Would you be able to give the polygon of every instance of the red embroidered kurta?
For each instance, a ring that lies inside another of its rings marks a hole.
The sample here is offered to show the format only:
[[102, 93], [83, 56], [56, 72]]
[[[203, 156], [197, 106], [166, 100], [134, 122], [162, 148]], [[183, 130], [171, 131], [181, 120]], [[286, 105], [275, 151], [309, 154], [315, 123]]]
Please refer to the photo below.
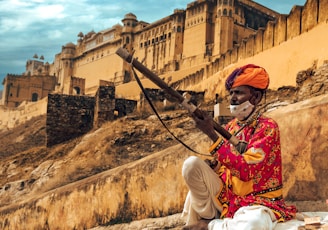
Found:
[[[219, 202], [224, 207], [220, 217], [233, 217], [235, 212], [241, 207], [252, 205], [262, 205], [271, 209], [279, 222], [291, 219], [296, 215], [296, 207], [286, 205], [282, 196], [282, 168], [280, 138], [279, 129], [277, 123], [273, 120], [263, 116], [259, 116], [243, 129], [237, 136], [241, 140], [248, 142], [247, 149], [243, 154], [238, 153], [232, 145], [227, 141], [218, 149], [218, 160], [222, 165], [219, 171], [219, 174], [225, 184], [224, 188], [217, 196]], [[234, 135], [243, 125], [236, 118], [226, 125], [226, 129]]]

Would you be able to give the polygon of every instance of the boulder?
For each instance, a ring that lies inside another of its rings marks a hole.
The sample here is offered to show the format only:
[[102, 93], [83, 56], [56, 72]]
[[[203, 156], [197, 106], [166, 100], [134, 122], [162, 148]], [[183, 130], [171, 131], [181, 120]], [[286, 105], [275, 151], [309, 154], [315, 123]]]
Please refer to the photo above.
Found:
[[328, 116], [326, 112], [328, 111], [328, 95], [320, 95], [322, 96], [313, 97], [309, 99], [277, 109], [266, 114], [275, 119], [280, 127], [283, 165], [284, 193], [286, 199], [293, 201], [325, 201], [328, 197], [328, 191], [327, 187], [328, 181], [328, 170], [327, 166], [328, 160], [326, 156], [328, 152], [328, 145], [327, 141], [328, 133]]

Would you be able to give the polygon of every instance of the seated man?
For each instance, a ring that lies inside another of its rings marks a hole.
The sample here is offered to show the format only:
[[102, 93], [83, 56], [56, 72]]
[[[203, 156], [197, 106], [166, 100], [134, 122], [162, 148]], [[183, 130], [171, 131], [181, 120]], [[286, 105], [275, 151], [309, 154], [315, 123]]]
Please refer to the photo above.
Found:
[[273, 229], [276, 223], [292, 219], [296, 214], [296, 207], [286, 205], [282, 196], [282, 168], [280, 138], [278, 125], [275, 121], [262, 115], [259, 110], [258, 106], [269, 84], [269, 77], [264, 68], [250, 64], [234, 70], [226, 81], [226, 88], [230, 94], [230, 111], [235, 118], [224, 127], [233, 135], [246, 144], [243, 150], [238, 149], [227, 141], [222, 139], [214, 129], [212, 123], [212, 119], [204, 111], [202, 120], [195, 116], [196, 126], [206, 134], [214, 143], [209, 150], [214, 159], [214, 164], [210, 164], [200, 158], [192, 156], [185, 160], [182, 170], [182, 173], [189, 188], [189, 192], [185, 201], [184, 213], [189, 215], [184, 229], [203, 229], [218, 230], [223, 229], [227, 230], [238, 229]]

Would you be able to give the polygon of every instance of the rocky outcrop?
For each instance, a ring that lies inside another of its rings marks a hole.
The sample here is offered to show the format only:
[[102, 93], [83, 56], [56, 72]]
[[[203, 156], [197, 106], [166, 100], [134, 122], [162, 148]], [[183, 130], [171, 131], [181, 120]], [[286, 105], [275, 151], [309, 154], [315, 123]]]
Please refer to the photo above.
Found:
[[[93, 227], [99, 225], [106, 225], [125, 222], [129, 222], [133, 220], [154, 217], [165, 216], [176, 213], [181, 211], [187, 189], [182, 180], [181, 171], [181, 166], [183, 161], [190, 153], [183, 147], [177, 145], [134, 162], [96, 175], [79, 181], [50, 191], [21, 202], [9, 205], [0, 209], [0, 229], [20, 229], [21, 225], [26, 229], [84, 229]], [[190, 136], [189, 144], [194, 147], [198, 144], [202, 147], [202, 137], [197, 136]]]
[[327, 159], [326, 155], [328, 151], [328, 145], [326, 139], [328, 135], [328, 117], [326, 113], [328, 109], [328, 95], [322, 95], [278, 109], [267, 114], [274, 118], [279, 124], [281, 132], [281, 141], [283, 153], [283, 163], [285, 195], [288, 200], [301, 201], [306, 201], [325, 200], [328, 196], [328, 191], [325, 186], [328, 184], [327, 169]]

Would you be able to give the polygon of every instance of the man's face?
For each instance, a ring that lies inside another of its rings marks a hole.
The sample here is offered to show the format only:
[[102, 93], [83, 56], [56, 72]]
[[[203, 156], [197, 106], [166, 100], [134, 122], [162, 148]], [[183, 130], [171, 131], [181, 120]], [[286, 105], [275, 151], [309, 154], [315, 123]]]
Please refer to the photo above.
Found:
[[233, 105], [238, 105], [243, 103], [244, 102], [249, 100], [253, 105], [254, 102], [250, 99], [254, 98], [251, 89], [247, 86], [237, 86], [239, 87], [235, 87], [231, 89], [230, 90], [230, 104]]

